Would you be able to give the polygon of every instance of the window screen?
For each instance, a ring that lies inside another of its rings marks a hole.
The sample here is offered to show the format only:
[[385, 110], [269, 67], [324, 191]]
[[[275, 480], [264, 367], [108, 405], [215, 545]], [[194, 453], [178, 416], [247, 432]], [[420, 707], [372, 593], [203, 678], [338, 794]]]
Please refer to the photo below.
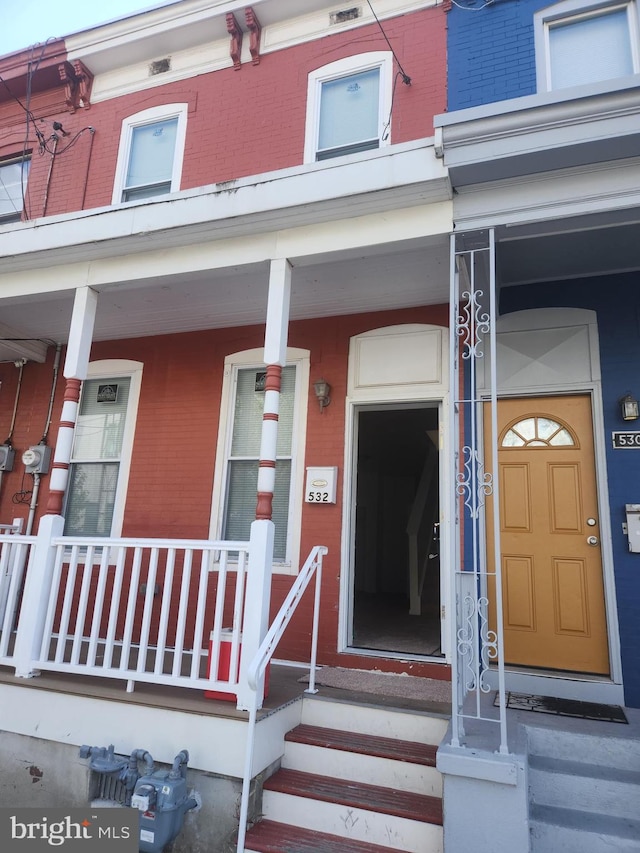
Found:
[[128, 166], [123, 194], [123, 201], [133, 200], [170, 192], [177, 133], [178, 117], [134, 127], [132, 132]]
[[317, 160], [329, 157], [379, 147], [379, 102], [380, 68], [370, 70], [342, 77], [322, 83], [320, 110]]
[[[227, 485], [223, 539], [248, 541], [251, 524], [255, 519], [259, 457], [264, 403], [264, 393], [262, 383], [265, 370], [253, 369], [239, 369], [237, 376], [231, 447], [227, 471]], [[275, 531], [274, 558], [281, 561], [286, 559], [286, 552], [291, 481], [291, 456], [295, 385], [295, 366], [288, 366], [283, 369], [278, 428], [277, 455], [273, 512]]]
[[65, 512], [65, 535], [110, 536], [111, 530], [131, 379], [127, 376], [113, 379], [91, 379], [84, 382], [74, 438]]
[[30, 162], [29, 159], [0, 165], [0, 222], [19, 221], [23, 210], [23, 189], [26, 185]]
[[618, 8], [609, 11], [549, 25], [550, 74], [552, 90], [625, 76], [634, 73], [627, 8]]

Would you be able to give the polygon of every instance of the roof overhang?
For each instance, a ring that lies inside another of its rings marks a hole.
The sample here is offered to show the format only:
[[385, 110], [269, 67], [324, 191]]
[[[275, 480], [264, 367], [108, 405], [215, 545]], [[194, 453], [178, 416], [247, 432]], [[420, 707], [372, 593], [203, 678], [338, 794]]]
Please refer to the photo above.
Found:
[[31, 95], [50, 90], [63, 89], [59, 66], [67, 57], [64, 41], [60, 39], [55, 39], [12, 54], [0, 59], [0, 75], [4, 84], [0, 87], [0, 103], [16, 98], [23, 100], [27, 95], [27, 85]]
[[448, 296], [448, 240], [452, 225], [452, 201], [445, 167], [435, 156], [432, 138], [351, 156], [183, 192], [170, 196], [9, 225], [0, 232], [0, 289], [5, 327], [0, 330], [0, 360], [43, 359], [44, 353], [22, 350], [31, 343], [66, 342], [76, 289], [88, 286], [100, 294], [93, 341], [252, 325], [264, 323], [270, 259], [286, 256], [293, 264], [291, 319], [303, 319], [442, 303]]
[[423, 204], [449, 200], [451, 196], [446, 169], [434, 154], [433, 139], [392, 146], [362, 155], [345, 157], [180, 192], [164, 197], [12, 224], [0, 232], [0, 257], [3, 274], [78, 260], [84, 261], [145, 251], [154, 243], [165, 248], [188, 245], [205, 240], [216, 240], [263, 233], [293, 226], [308, 225]]
[[525, 97], [437, 116], [435, 120], [437, 131], [437, 150], [448, 170], [453, 188], [521, 177], [635, 157], [640, 150], [640, 74], [616, 82], [616, 88], [611, 90], [611, 82]]
[[[79, 58], [97, 75], [157, 57], [165, 56], [228, 38], [227, 15], [234, 15], [239, 28], [246, 33], [245, 10], [249, 7], [254, 11], [262, 29], [271, 27], [288, 29], [293, 20], [306, 21], [313, 31], [320, 19], [329, 21], [329, 16], [340, 9], [339, 5], [332, 4], [327, 0], [176, 0], [73, 34], [66, 35], [65, 40], [70, 58]], [[383, 20], [435, 2], [422, 3], [417, 0], [378, 0], [377, 17]], [[340, 25], [340, 30], [375, 21], [373, 12], [364, 4], [360, 4], [358, 18]]]

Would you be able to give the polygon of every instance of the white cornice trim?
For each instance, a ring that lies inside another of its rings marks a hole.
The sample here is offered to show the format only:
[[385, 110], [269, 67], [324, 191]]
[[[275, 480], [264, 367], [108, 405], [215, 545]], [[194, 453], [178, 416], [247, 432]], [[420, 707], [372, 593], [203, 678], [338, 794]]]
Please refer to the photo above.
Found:
[[628, 79], [626, 85], [586, 95], [567, 97], [563, 99], [534, 96], [488, 105], [480, 109], [464, 110], [434, 117], [435, 124], [442, 129], [445, 151], [455, 145], [474, 145], [478, 142], [482, 142], [520, 135], [524, 133], [576, 125], [596, 121], [607, 120], [640, 112], [640, 75]]
[[[335, 3], [313, 12], [287, 20], [282, 20], [266, 28], [263, 34], [263, 52], [267, 53], [344, 31], [352, 30], [375, 22], [375, 18], [365, 0], [357, 0], [357, 2], [348, 2], [340, 4], [345, 8], [356, 6], [361, 9], [361, 16], [356, 19], [335, 25], [329, 25], [329, 15], [336, 12], [340, 5]], [[377, 0], [375, 6], [377, 18], [382, 21], [438, 5], [438, 0]]]
[[[244, 12], [247, 2], [212, 2], [208, 0], [186, 0], [133, 16], [65, 37], [69, 60], [80, 59], [94, 74], [92, 101], [97, 102], [232, 66], [226, 20], [226, 13], [235, 12], [240, 27], [244, 28]], [[253, 0], [252, 4], [262, 24], [261, 51], [263, 55], [292, 46], [375, 23], [375, 19], [364, 0], [356, 0], [362, 15], [353, 21], [330, 25], [330, 14], [336, 12], [336, 4], [328, 5], [325, 0]], [[380, 21], [436, 6], [438, 0], [376, 0], [376, 13]], [[171, 57], [171, 70], [153, 77], [148, 73], [151, 61]], [[243, 62], [250, 62], [248, 37], [243, 42]]]
[[452, 182], [456, 186], [579, 165], [585, 162], [601, 162], [611, 159], [633, 156], [637, 149], [635, 138], [640, 135], [640, 76], [634, 76], [613, 90], [576, 94], [576, 90], [568, 90], [563, 99], [556, 92], [549, 96], [533, 96], [436, 117], [436, 125], [441, 131], [445, 165], [451, 170]]

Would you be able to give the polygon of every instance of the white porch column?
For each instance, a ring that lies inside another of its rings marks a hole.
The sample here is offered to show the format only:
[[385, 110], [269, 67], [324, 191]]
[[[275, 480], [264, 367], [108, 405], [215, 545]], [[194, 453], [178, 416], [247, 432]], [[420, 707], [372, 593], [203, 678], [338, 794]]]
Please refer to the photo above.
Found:
[[29, 561], [29, 568], [26, 575], [14, 652], [15, 674], [19, 677], [31, 677], [40, 673], [33, 664], [39, 656], [50, 591], [55, 552], [51, 544], [53, 539], [62, 535], [64, 524], [63, 517], [56, 515], [44, 515], [39, 525], [36, 543], [32, 546], [34, 550]]
[[[251, 530], [243, 631], [240, 679], [238, 694], [238, 709], [250, 709], [254, 696], [247, 685], [247, 670], [268, 630], [274, 539], [274, 525], [272, 519], [272, 506], [274, 490], [279, 408], [282, 370], [286, 362], [291, 282], [291, 265], [287, 259], [274, 259], [271, 264], [265, 336], [264, 359], [267, 366], [257, 492], [256, 520], [252, 523]], [[258, 708], [263, 704], [263, 682], [258, 687]]]
[[61, 515], [65, 492], [67, 487], [74, 429], [76, 424], [81, 385], [82, 380], [86, 378], [88, 368], [97, 304], [97, 293], [87, 286], [76, 290], [68, 345], [63, 373], [66, 379], [63, 407], [56, 442], [51, 475], [49, 496], [46, 511], [47, 515]]

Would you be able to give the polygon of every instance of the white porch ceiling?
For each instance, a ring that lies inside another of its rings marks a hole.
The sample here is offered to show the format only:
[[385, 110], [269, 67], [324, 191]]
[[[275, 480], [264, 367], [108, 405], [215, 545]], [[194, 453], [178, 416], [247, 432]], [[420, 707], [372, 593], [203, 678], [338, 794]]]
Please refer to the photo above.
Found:
[[[97, 287], [99, 294], [94, 340], [122, 339], [265, 323], [269, 270], [267, 262], [157, 277]], [[394, 244], [392, 252], [388, 247], [372, 247], [355, 257], [350, 254], [328, 261], [311, 257], [293, 268], [291, 319], [315, 318], [443, 303], [448, 300], [448, 236], [440, 236]], [[16, 337], [67, 343], [74, 296], [73, 289], [12, 298], [2, 300], [2, 318], [6, 328], [0, 342], [0, 361], [14, 360], [20, 355], [20, 348], [5, 338]]]

